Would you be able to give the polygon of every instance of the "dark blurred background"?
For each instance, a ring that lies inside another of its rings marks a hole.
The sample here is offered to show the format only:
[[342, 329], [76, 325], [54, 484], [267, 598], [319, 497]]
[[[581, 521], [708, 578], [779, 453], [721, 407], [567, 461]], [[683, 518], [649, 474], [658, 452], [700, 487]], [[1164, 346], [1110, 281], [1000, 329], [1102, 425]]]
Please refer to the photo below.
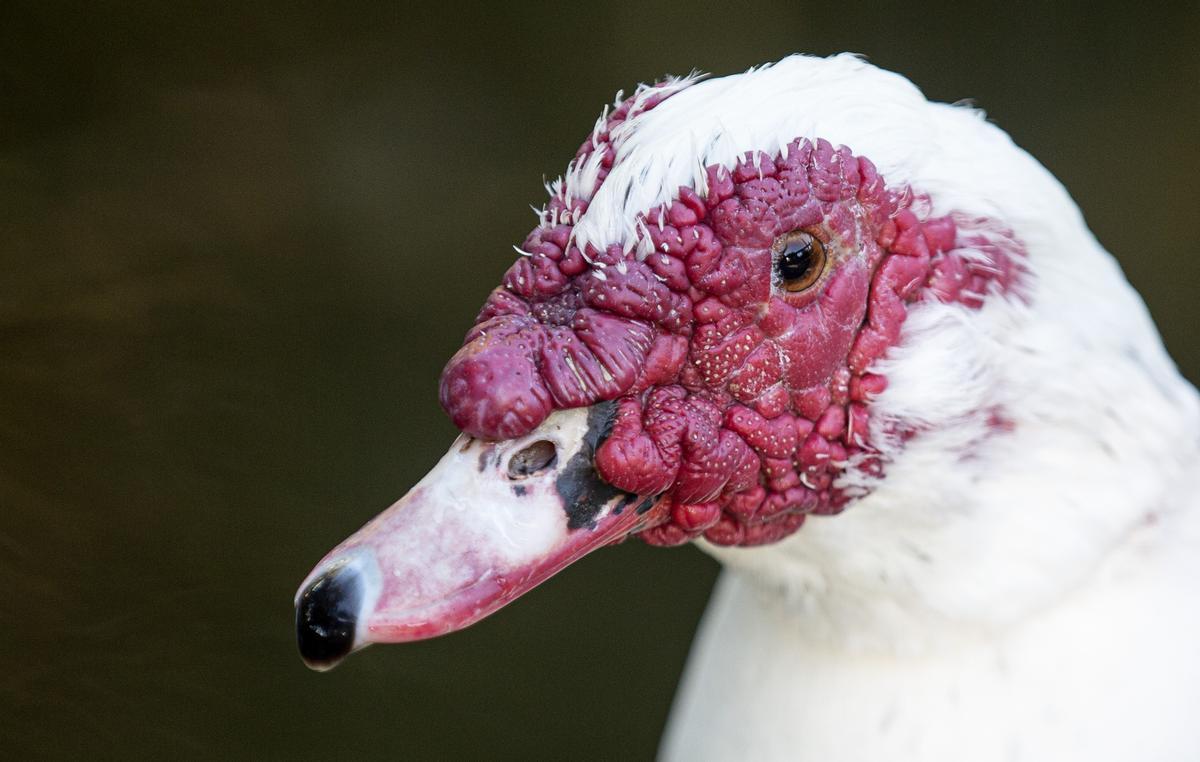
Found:
[[189, 2], [69, 4], [7, 0], [0, 8], [0, 637], [0, 747], [11, 756], [472, 758], [645, 758], [651, 755], [717, 566], [693, 549], [655, 550], [633, 542], [590, 558], [492, 619], [450, 638], [403, 647], [373, 648], [326, 675], [305, 670], [294, 650], [292, 592], [323, 552], [401, 494], [433, 464], [455, 434], [436, 403], [437, 375], [534, 220], [526, 204], [543, 202], [542, 178], [557, 176], [616, 89], [695, 68], [726, 74], [790, 53], [855, 50], [912, 78], [934, 100], [972, 99], [1063, 180], [1150, 305], [1172, 353], [1190, 379], [1199, 379], [1197, 185], [1200, 157], [1200, 4], [1038, 4], [743, 2], [713, 7], [650, 0], [610, 5], [527, 2], [497, 11], [484, 6], [268, 2], [229, 8]]

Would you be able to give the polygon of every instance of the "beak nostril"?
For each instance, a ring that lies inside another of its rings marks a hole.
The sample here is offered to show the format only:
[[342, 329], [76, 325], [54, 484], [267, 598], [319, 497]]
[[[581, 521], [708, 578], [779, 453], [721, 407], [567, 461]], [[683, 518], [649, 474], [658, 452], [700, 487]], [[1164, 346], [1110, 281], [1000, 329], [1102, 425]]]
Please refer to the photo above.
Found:
[[508, 464], [508, 476], [513, 479], [521, 479], [540, 472], [553, 466], [557, 459], [557, 450], [554, 444], [547, 440], [539, 440], [525, 447], [513, 455]]

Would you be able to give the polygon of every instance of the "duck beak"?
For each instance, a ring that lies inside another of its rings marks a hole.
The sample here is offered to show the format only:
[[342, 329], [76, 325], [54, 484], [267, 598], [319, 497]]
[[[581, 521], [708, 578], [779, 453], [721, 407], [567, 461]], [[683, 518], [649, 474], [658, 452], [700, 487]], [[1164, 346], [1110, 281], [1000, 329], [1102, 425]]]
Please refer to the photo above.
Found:
[[646, 525], [653, 500], [622, 492], [600, 480], [591, 463], [595, 449], [611, 427], [612, 402], [555, 413], [533, 432], [517, 439], [495, 442], [460, 436], [439, 463], [405, 496], [329, 553], [306, 578], [295, 597], [298, 640], [302, 657], [313, 669], [329, 669], [351, 652], [369, 644], [421, 640], [461, 629], [487, 616], [594, 549], [622, 539]]

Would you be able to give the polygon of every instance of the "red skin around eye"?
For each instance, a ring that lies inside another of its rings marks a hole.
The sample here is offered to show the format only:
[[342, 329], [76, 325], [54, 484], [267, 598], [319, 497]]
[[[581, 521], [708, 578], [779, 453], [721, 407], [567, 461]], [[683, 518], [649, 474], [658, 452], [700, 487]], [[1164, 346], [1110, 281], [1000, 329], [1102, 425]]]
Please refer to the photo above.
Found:
[[[908, 309], [925, 298], [980, 308], [989, 295], [1020, 289], [1021, 247], [1002, 229], [986, 220], [918, 215], [910, 190], [890, 188], [869, 160], [823, 141], [796, 140], [781, 155], [748, 154], [732, 168], [708, 167], [706, 196], [682, 187], [677, 199], [641, 215], [653, 251], [643, 257], [614, 247], [582, 251], [571, 242], [571, 223], [587, 206], [559, 194], [521, 248], [523, 252], [484, 306], [464, 345], [445, 367], [440, 401], [457, 427], [475, 436], [504, 439], [529, 433], [555, 410], [617, 400], [612, 431], [594, 455], [600, 477], [624, 491], [658, 498], [654, 525], [640, 531], [651, 544], [674, 545], [701, 536], [717, 544], [755, 545], [777, 541], [799, 528], [808, 513], [837, 513], [851, 500], [836, 481], [850, 467], [878, 477], [887, 468], [871, 444], [871, 401], [887, 389], [887, 379], [869, 369], [899, 341]], [[773, 277], [772, 245], [778, 237], [803, 227], [826, 241], [829, 269], [811, 290], [796, 295], [781, 290]], [[579, 151], [577, 162], [602, 151], [598, 185], [603, 183], [615, 154], [608, 133], [629, 115], [626, 101]]]

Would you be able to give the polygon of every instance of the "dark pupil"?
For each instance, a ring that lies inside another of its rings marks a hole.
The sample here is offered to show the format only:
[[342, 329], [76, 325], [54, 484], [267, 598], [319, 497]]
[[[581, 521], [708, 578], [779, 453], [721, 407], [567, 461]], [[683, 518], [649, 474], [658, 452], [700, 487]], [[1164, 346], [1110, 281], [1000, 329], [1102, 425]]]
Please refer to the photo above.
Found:
[[811, 241], [798, 241], [787, 245], [780, 257], [778, 267], [780, 275], [785, 281], [800, 279], [804, 278], [812, 268], [815, 258]]

